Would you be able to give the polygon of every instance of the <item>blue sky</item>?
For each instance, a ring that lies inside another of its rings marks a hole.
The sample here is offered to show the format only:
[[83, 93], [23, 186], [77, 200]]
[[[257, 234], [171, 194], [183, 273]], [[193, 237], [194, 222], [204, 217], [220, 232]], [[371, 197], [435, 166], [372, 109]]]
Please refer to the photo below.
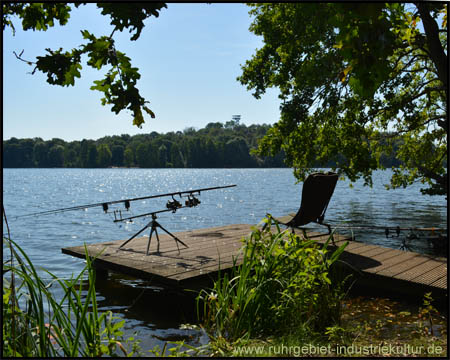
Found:
[[146, 26], [137, 41], [130, 41], [128, 30], [114, 35], [117, 49], [126, 53], [132, 60], [133, 66], [138, 67], [141, 75], [138, 85], [142, 96], [151, 102], [149, 107], [157, 114], [155, 119], [147, 118], [141, 130], [132, 124], [131, 113], [123, 111], [117, 116], [108, 107], [100, 104], [101, 93], [89, 89], [94, 80], [100, 79], [107, 70], [97, 71], [83, 64], [81, 79], [76, 79], [75, 87], [52, 86], [46, 82], [46, 76], [41, 73], [29, 74], [33, 68], [15, 58], [13, 51], [19, 53], [24, 50], [22, 57], [31, 60], [45, 53], [45, 47], [70, 49], [84, 43], [80, 31], [85, 29], [97, 36], [109, 35], [112, 30], [107, 17], [102, 16], [94, 4], [88, 4], [72, 11], [69, 23], [62, 27], [58, 25], [44, 32], [23, 31], [19, 22], [15, 21], [16, 35], [12, 36], [11, 29], [6, 29], [3, 34], [3, 139], [40, 137], [46, 140], [57, 137], [68, 141], [85, 139], [97, 139], [106, 135], [136, 134], [156, 131], [162, 133], [184, 129], [191, 126], [200, 128], [211, 122], [226, 122], [235, 114], [241, 114], [241, 123], [248, 125], [265, 123], [272, 124], [278, 120], [280, 103], [277, 90], [270, 90], [260, 100], [256, 100], [235, 78], [241, 74], [240, 65], [245, 63], [262, 43], [262, 39], [249, 32], [248, 28], [251, 22], [247, 6], [242, 4], [168, 4], [168, 8], [162, 10], [159, 18], [152, 17], [146, 20]]

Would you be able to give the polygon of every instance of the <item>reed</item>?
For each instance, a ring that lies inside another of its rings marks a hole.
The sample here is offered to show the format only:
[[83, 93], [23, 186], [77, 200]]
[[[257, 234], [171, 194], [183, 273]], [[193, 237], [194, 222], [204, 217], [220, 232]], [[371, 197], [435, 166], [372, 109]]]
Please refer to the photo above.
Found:
[[[254, 228], [250, 236], [244, 239], [244, 244], [239, 255], [242, 259], [242, 265], [233, 267], [230, 273], [221, 272], [212, 289], [202, 290], [197, 298], [198, 313], [202, 315], [205, 328], [214, 337], [224, 337], [230, 341], [238, 339], [251, 338], [272, 334], [284, 334], [294, 329], [305, 329], [305, 333], [309, 331], [320, 332], [340, 321], [340, 302], [344, 294], [342, 286], [343, 280], [332, 283], [329, 275], [332, 267], [347, 244], [341, 246], [332, 252], [328, 248], [331, 238], [322, 247], [313, 240], [304, 239], [288, 231], [281, 231], [277, 223], [272, 223], [272, 219], [269, 215], [264, 221], [269, 223], [265, 230]], [[238, 258], [234, 258], [234, 265], [237, 265]], [[271, 227], [276, 228], [273, 233]]]
[[[111, 311], [99, 312], [97, 305], [95, 286], [95, 271], [86, 249], [86, 266], [78, 275], [69, 279], [61, 279], [48, 271], [44, 271], [51, 276], [51, 282], [44, 281], [23, 249], [9, 237], [2, 240], [11, 249], [11, 259], [3, 264], [3, 309], [2, 313], [3, 341], [2, 357], [18, 356], [23, 357], [51, 357], [58, 356], [79, 357], [96, 357], [104, 355], [127, 355], [127, 351], [121, 343], [123, 334], [121, 330], [124, 321], [116, 321]], [[63, 298], [56, 298], [52, 292], [54, 286], [60, 286], [64, 294]], [[82, 294], [83, 282], [88, 281], [87, 294]], [[4, 274], [11, 272], [13, 281], [9, 282]]]

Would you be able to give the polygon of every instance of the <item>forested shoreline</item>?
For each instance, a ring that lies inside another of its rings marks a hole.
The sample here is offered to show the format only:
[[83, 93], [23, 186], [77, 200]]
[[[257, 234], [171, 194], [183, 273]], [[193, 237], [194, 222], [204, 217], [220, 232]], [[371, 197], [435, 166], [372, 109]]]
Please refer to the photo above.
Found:
[[251, 154], [250, 150], [257, 147], [257, 141], [264, 136], [270, 125], [256, 125], [246, 126], [232, 120], [224, 124], [218, 122], [209, 124], [205, 127], [197, 130], [191, 127], [184, 130], [162, 134], [155, 132], [131, 136], [126, 134], [118, 136], [106, 136], [96, 140], [84, 139], [80, 141], [67, 142], [61, 139], [55, 138], [45, 141], [40, 138], [26, 139], [20, 139], [12, 138], [3, 142], [3, 167], [48, 168], [58, 167], [91, 168], [123, 167], [158, 168], [219, 168], [242, 167], [284, 167], [283, 157], [281, 153], [274, 157], [261, 157]]
[[[12, 138], [3, 142], [3, 168], [56, 168], [60, 167], [71, 168], [97, 168], [120, 167], [159, 168], [245, 168], [268, 167], [285, 167], [283, 151], [272, 157], [263, 157], [252, 153], [252, 150], [257, 148], [258, 142], [266, 133], [271, 126], [266, 124], [248, 126], [232, 120], [224, 124], [219, 122], [210, 123], [201, 129], [187, 128], [183, 131], [171, 132], [164, 134], [154, 132], [132, 136], [125, 134], [118, 136], [106, 136], [96, 140], [84, 140], [67, 142], [62, 139], [55, 138], [45, 141], [41, 138], [23, 139]], [[398, 166], [399, 162], [392, 156], [383, 158], [383, 165], [388, 167]], [[318, 167], [332, 167], [332, 163], [317, 164]]]

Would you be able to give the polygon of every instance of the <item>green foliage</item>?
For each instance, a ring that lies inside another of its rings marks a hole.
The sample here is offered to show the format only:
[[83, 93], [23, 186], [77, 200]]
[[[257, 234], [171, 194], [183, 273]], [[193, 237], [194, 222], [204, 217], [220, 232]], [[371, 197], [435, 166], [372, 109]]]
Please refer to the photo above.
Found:
[[[127, 135], [102, 137], [96, 141], [90, 140], [75, 141], [66, 143], [63, 139], [53, 139], [46, 142], [39, 138], [27, 139], [20, 139], [12, 138], [3, 142], [3, 166], [7, 168], [12, 167], [107, 167], [138, 166], [144, 168], [185, 168], [189, 167], [208, 168], [224, 168], [284, 167], [285, 152], [276, 153], [272, 156], [259, 156], [256, 151], [258, 141], [272, 128], [267, 125], [254, 125], [248, 126], [242, 125], [227, 127], [220, 123], [210, 123], [205, 128], [197, 130], [193, 129], [182, 132], [162, 134], [155, 133], [131, 136]], [[391, 147], [386, 147], [379, 155], [381, 167], [398, 167], [403, 164], [396, 156], [403, 141], [391, 143]], [[58, 152], [58, 161], [49, 161], [49, 151], [57, 145], [63, 147], [64, 152]], [[312, 166], [329, 168], [336, 165], [335, 161], [330, 160], [323, 163], [315, 161]], [[344, 158], [341, 152], [336, 158]], [[103, 145], [107, 146], [109, 151]]]
[[[231, 341], [244, 337], [255, 337], [271, 334], [282, 334], [294, 329], [304, 328], [312, 332], [320, 332], [333, 325], [339, 323], [340, 315], [340, 301], [342, 297], [342, 283], [332, 283], [329, 276], [332, 265], [336, 262], [346, 245], [346, 243], [332, 253], [327, 248], [329, 241], [322, 247], [313, 240], [304, 239], [286, 230], [282, 232], [276, 223], [276, 232], [271, 232], [272, 220], [270, 216], [264, 221], [269, 223], [265, 230], [255, 228], [250, 236], [244, 240], [241, 266], [234, 266], [231, 273], [221, 273], [210, 291], [202, 290], [197, 300], [198, 307], [203, 306], [203, 312], [199, 308], [198, 312], [203, 314], [205, 325], [211, 335], [215, 337], [223, 337]], [[237, 265], [237, 257], [233, 265]]]
[[[195, 167], [199, 168], [230, 167], [284, 167], [282, 152], [273, 157], [262, 157], [252, 154], [251, 150], [255, 148], [258, 141], [270, 127], [266, 125], [236, 126], [232, 128], [225, 128], [221, 123], [219, 127], [209, 126], [199, 130], [192, 129], [186, 132], [159, 134], [153, 131], [151, 134], [111, 136], [101, 138], [96, 141], [90, 140], [75, 141], [67, 143], [59, 138], [44, 142], [41, 138], [27, 139], [20, 139], [12, 138], [3, 142], [3, 167], [9, 167], [99, 167], [138, 166], [144, 168], [172, 168]], [[49, 157], [54, 151], [55, 146], [58, 146], [58, 156], [53, 156], [54, 160], [50, 161]]]
[[48, 166], [51, 167], [62, 167], [64, 164], [64, 147], [58, 144], [51, 147], [48, 153]]
[[97, 159], [98, 153], [96, 145], [91, 143], [92, 144], [89, 144], [87, 151], [87, 160], [86, 167], [92, 168], [96, 168], [98, 164], [97, 163]]
[[[254, 20], [249, 30], [263, 37], [264, 44], [242, 67], [242, 75], [237, 79], [259, 99], [269, 87], [278, 87], [282, 102], [280, 119], [267, 133], [259, 145], [258, 154], [273, 155], [284, 149], [287, 164], [293, 167], [298, 180], [304, 180], [315, 162], [322, 164], [332, 161], [352, 182], [363, 176], [365, 184], [372, 185], [372, 170], [385, 167], [381, 160], [396, 147], [398, 159], [401, 163], [391, 180], [391, 187], [407, 186], [418, 180], [429, 186], [421, 191], [428, 194], [447, 194], [447, 190], [448, 78], [446, 4], [367, 3], [361, 4], [329, 3], [260, 3], [249, 5]], [[424, 26], [423, 32], [416, 26], [421, 20]], [[437, 19], [443, 15], [442, 22]]]
[[53, 27], [56, 19], [60, 25], [65, 25], [70, 17], [71, 6], [65, 4], [51, 3], [33, 3], [29, 4], [21, 3], [2, 3], [3, 19], [3, 30], [8, 26], [12, 28], [14, 34], [15, 30], [13, 22], [11, 18], [13, 16], [19, 16], [22, 20], [22, 24], [23, 30], [41, 30], [45, 31], [49, 27]]
[[428, 321], [428, 326], [423, 326], [422, 330], [425, 332], [425, 335], [432, 334], [430, 335], [434, 336], [433, 321], [433, 316], [435, 316], [439, 314], [437, 310], [432, 304], [433, 300], [431, 291], [429, 292], [424, 295], [423, 304], [423, 305], [420, 309], [420, 310], [419, 314], [422, 319]]
[[45, 167], [47, 166], [47, 162], [48, 150], [47, 145], [42, 141], [36, 141], [33, 148], [33, 155], [34, 161], [37, 167]]
[[117, 164], [115, 165], [117, 166], [123, 166], [124, 162], [124, 147], [121, 145], [113, 145], [113, 147], [111, 149], [111, 163]]
[[167, 7], [164, 3], [158, 2], [152, 2], [150, 3], [133, 4], [123, 3], [114, 4], [112, 3], [100, 3], [96, 5], [102, 9], [101, 15], [109, 15], [111, 18], [111, 23], [115, 28], [115, 30], [123, 31], [124, 28], [129, 29], [129, 32], [135, 31], [135, 34], [131, 38], [131, 40], [137, 40], [139, 37], [141, 32], [144, 27], [144, 20], [151, 16], [157, 17], [159, 16], [159, 12], [163, 7]]
[[[126, 28], [134, 33], [130, 40], [138, 40], [144, 25], [144, 20], [151, 16], [158, 17], [161, 9], [167, 6], [163, 3], [151, 2], [153, 3], [133, 3], [125, 4], [115, 3], [107, 4], [100, 3], [96, 6], [101, 9], [101, 14], [110, 17], [113, 30], [109, 36], [97, 37], [85, 30], [81, 30], [82, 38], [89, 41], [70, 51], [65, 51], [61, 48], [57, 50], [46, 49], [48, 54], [44, 56], [38, 56], [36, 62], [21, 59], [23, 52], [16, 57], [30, 65], [35, 65], [33, 75], [37, 69], [47, 75], [47, 83], [54, 85], [67, 86], [75, 84], [75, 78], [81, 78], [81, 56], [85, 53], [88, 57], [87, 65], [99, 70], [106, 66], [110, 67], [103, 79], [95, 81], [91, 89], [101, 91], [105, 96], [101, 99], [102, 105], [111, 104], [113, 112], [117, 114], [121, 111], [126, 109], [132, 112], [134, 125], [141, 127], [144, 122], [143, 111], [154, 118], [155, 114], [146, 106], [148, 102], [140, 94], [136, 84], [140, 76], [138, 68], [132, 67], [130, 59], [126, 55], [115, 48], [113, 35], [116, 30], [122, 31]], [[3, 13], [3, 31], [7, 27], [11, 27], [15, 35], [13, 17], [21, 18], [23, 30], [45, 30], [54, 25], [54, 21], [58, 20], [60, 25], [65, 25], [70, 17], [71, 6], [66, 4], [48, 3], [37, 3], [23, 4], [3, 3], [2, 7]], [[81, 4], [75, 4], [76, 8]]]
[[[130, 167], [134, 165], [134, 155], [133, 150], [129, 147], [128, 146], [125, 150], [124, 155], [124, 165], [128, 167]], [[120, 166], [119, 164], [118, 166]]]
[[102, 144], [98, 146], [97, 158], [97, 162], [98, 166], [103, 168], [109, 166], [111, 162], [112, 154], [110, 149], [108, 145], [106, 144]]
[[[11, 260], [4, 264], [3, 273], [3, 297], [2, 316], [3, 344], [2, 357], [18, 356], [25, 357], [44, 357], [64, 356], [73, 357], [82, 356], [91, 357], [127, 355], [127, 351], [122, 344], [122, 330], [124, 320], [120, 321], [113, 317], [111, 311], [100, 313], [98, 309], [95, 288], [95, 273], [91, 260], [86, 251], [87, 264], [80, 274], [67, 280], [59, 278], [55, 275], [46, 271], [52, 278], [52, 282], [45, 282], [40, 276], [25, 252], [12, 239], [4, 238], [4, 242], [11, 250]], [[53, 286], [59, 286], [65, 294], [61, 299], [57, 299], [51, 291]], [[81, 290], [85, 281], [84, 276], [87, 275], [88, 286], [87, 295], [82, 294]], [[12, 272], [12, 281], [9, 283], [5, 275]], [[25, 308], [21, 308], [20, 303], [26, 304]]]
[[[207, 351], [205, 351], [208, 346], [202, 346], [197, 348], [190, 345], [186, 344], [182, 341], [175, 342], [166, 342], [162, 349], [157, 345], [149, 351], [152, 355], [159, 358], [162, 357], [186, 357], [195, 356], [195, 357], [207, 354]], [[176, 346], [168, 348], [169, 343]]]
[[32, 73], [39, 70], [47, 75], [47, 80], [48, 84], [65, 86], [74, 85], [75, 77], [81, 78], [79, 70], [83, 67], [80, 64], [80, 55], [79, 51], [75, 54], [68, 52], [63, 52], [62, 48], [55, 51], [48, 48], [45, 50], [51, 55], [39, 56], [37, 58], [36, 66]]

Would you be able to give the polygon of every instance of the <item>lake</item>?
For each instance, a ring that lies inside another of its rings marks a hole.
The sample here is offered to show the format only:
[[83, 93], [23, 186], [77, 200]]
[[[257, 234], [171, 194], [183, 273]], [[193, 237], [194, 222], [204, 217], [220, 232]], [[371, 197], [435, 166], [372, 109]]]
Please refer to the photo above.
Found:
[[[174, 214], [167, 212], [160, 215], [157, 220], [171, 232], [233, 224], [257, 224], [268, 212], [276, 217], [297, 211], [300, 205], [302, 184], [297, 184], [291, 169], [3, 169], [3, 201], [11, 232], [11, 237], [21, 245], [35, 265], [44, 267], [59, 276], [66, 278], [82, 270], [84, 261], [61, 253], [61, 248], [65, 247], [130, 238], [151, 219], [145, 218], [137, 219], [131, 224], [113, 223], [113, 213], [105, 214], [101, 207], [42, 216], [15, 218], [20, 215], [59, 208], [201, 188], [236, 184], [237, 187], [203, 192], [199, 198], [202, 204], [194, 208], [181, 209]], [[447, 202], [443, 196], [424, 196], [420, 192], [421, 183], [404, 189], [386, 190], [383, 185], [388, 183], [392, 172], [388, 170], [374, 173], [372, 188], [366, 187], [358, 180], [351, 189], [348, 180], [338, 182], [324, 220], [337, 225], [345, 223], [356, 226], [447, 227]], [[127, 337], [137, 330], [144, 349], [163, 344], [165, 340], [184, 339], [193, 345], [206, 341], [199, 331], [178, 329], [182, 323], [192, 321], [192, 303], [166, 290], [143, 281], [118, 274], [111, 274], [108, 281], [97, 288], [99, 304], [103, 310], [111, 310], [117, 315], [127, 320], [125, 324]], [[357, 241], [399, 249], [410, 231], [402, 231], [399, 237], [386, 238], [383, 229], [353, 230]], [[164, 209], [168, 197], [132, 202], [128, 216]], [[430, 254], [434, 251], [425, 239], [420, 238], [406, 242], [409, 250]], [[123, 209], [119, 205], [113, 209]], [[316, 229], [326, 230], [323, 226]]]

